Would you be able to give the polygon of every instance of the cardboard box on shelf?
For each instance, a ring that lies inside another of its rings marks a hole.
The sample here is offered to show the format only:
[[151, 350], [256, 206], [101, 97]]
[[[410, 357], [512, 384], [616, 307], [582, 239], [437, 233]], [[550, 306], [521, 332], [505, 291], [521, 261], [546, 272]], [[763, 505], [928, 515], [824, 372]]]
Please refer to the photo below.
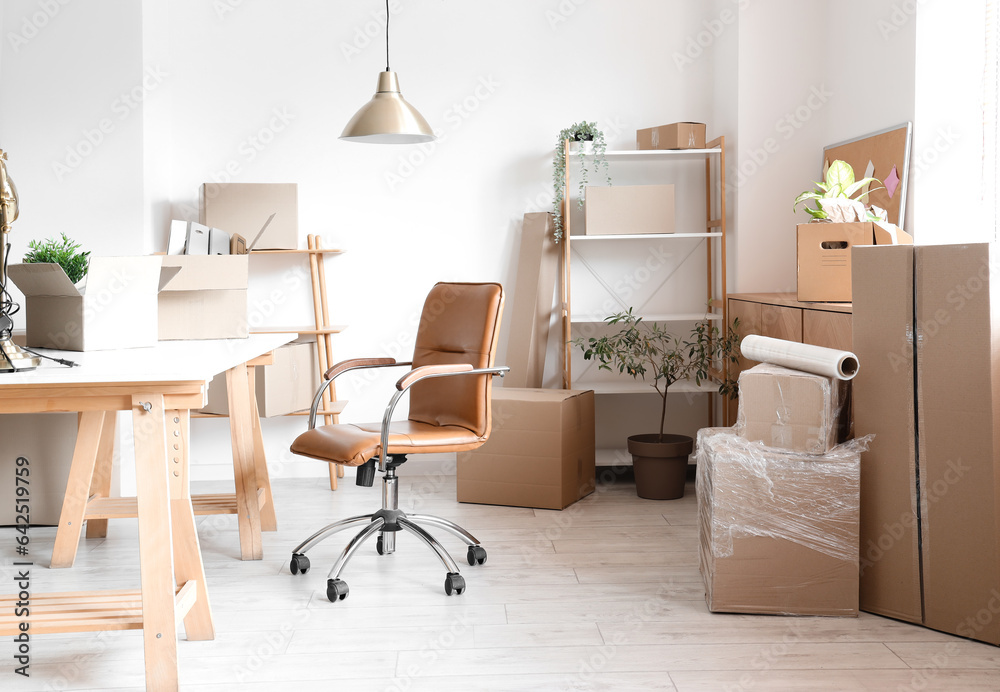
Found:
[[494, 388], [492, 408], [493, 421], [490, 439], [477, 450], [458, 453], [457, 476], [457, 500], [463, 502], [554, 509], [562, 509], [595, 490], [594, 391], [504, 388]]
[[179, 268], [179, 272], [159, 293], [159, 340], [246, 338], [249, 334], [247, 309], [248, 255], [209, 256], [169, 255], [162, 257], [163, 266]]
[[674, 185], [656, 185], [587, 186], [585, 196], [585, 235], [657, 234], [675, 232], [675, 196]]
[[770, 448], [813, 454], [824, 454], [846, 439], [850, 428], [850, 409], [845, 405], [849, 397], [850, 386], [848, 382], [769, 364], [761, 364], [739, 373], [739, 405], [736, 428], [744, 439], [760, 442]]
[[731, 429], [700, 429], [697, 444], [697, 484], [700, 568], [705, 584], [707, 605], [712, 612], [803, 615], [856, 616], [858, 612], [858, 520], [860, 457], [852, 442], [822, 456], [772, 451], [738, 437]]
[[702, 123], [686, 122], [680, 122], [667, 125], [637, 130], [636, 137], [636, 149], [641, 150], [699, 149], [704, 149], [706, 145], [706, 125]]
[[996, 245], [984, 243], [914, 247], [917, 408], [921, 550], [924, 624], [936, 629], [1000, 646], [1000, 424], [1000, 283], [995, 274], [1000, 258]]
[[892, 234], [872, 222], [857, 222], [853, 223], [810, 223], [797, 225], [797, 300], [809, 302], [852, 302], [851, 276], [851, 248], [856, 245], [912, 245], [914, 239], [901, 229]]
[[[231, 234], [238, 233], [255, 249], [297, 249], [299, 245], [297, 183], [204, 183], [201, 190], [201, 205], [200, 222], [205, 225], [223, 230]], [[258, 239], [258, 234], [266, 224], [266, 228]], [[273, 213], [274, 218], [267, 223]]]
[[168, 271], [161, 282], [161, 256], [140, 257], [95, 257], [91, 258], [85, 289], [77, 289], [59, 265], [46, 263], [9, 265], [9, 279], [26, 295], [26, 346], [76, 351], [86, 351], [155, 346], [157, 339], [157, 293], [162, 283], [171, 277]]
[[[316, 346], [314, 338], [307, 337], [275, 349], [272, 364], [255, 368], [255, 392], [259, 415], [264, 418], [280, 416], [299, 411], [308, 410], [321, 381], [315, 350]], [[200, 412], [228, 416], [228, 393], [225, 373], [220, 373], [210, 383], [207, 396], [207, 404]]]
[[913, 299], [914, 249], [912, 245], [855, 247], [852, 251], [853, 317], [853, 350], [862, 366], [852, 382], [855, 432], [858, 437], [874, 434], [869, 450], [862, 454], [861, 477], [860, 552], [860, 609], [917, 624], [922, 623], [922, 606], [917, 492], [915, 367], [913, 336], [914, 303]]

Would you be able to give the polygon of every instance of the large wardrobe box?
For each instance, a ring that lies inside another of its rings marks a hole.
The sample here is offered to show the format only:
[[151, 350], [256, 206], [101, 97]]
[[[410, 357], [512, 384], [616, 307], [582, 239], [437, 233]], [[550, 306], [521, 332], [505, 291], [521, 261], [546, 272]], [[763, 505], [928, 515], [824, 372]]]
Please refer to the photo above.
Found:
[[905, 248], [855, 248], [855, 350], [863, 364], [856, 381], [856, 424], [859, 433], [874, 432], [878, 436], [862, 464], [862, 608], [916, 622], [946, 632], [1000, 645], [1000, 284], [993, 273], [1000, 263], [996, 248], [986, 243]]
[[589, 390], [525, 389], [493, 388], [492, 429], [489, 440], [476, 450], [459, 453], [457, 459], [457, 499], [462, 502], [554, 509], [562, 509], [595, 490], [595, 459], [594, 392]]

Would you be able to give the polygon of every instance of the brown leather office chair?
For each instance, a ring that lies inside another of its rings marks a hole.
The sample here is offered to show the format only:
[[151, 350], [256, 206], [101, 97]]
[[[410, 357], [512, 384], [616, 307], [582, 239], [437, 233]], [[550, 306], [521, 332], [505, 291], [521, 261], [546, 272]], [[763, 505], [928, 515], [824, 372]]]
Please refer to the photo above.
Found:
[[[448, 571], [445, 583], [445, 594], [463, 593], [466, 584], [453, 558], [420, 524], [427, 524], [454, 534], [468, 545], [467, 559], [470, 565], [483, 564], [488, 555], [477, 539], [457, 524], [439, 517], [404, 513], [398, 506], [397, 467], [406, 461], [406, 454], [455, 452], [476, 449], [488, 439], [491, 427], [491, 388], [493, 375], [503, 376], [510, 368], [493, 366], [504, 299], [501, 285], [493, 283], [437, 283], [423, 305], [412, 362], [398, 363], [392, 358], [353, 359], [336, 364], [325, 375], [325, 382], [316, 394], [309, 417], [309, 430], [298, 437], [290, 447], [293, 453], [338, 464], [358, 467], [357, 485], [373, 486], [376, 461], [383, 476], [382, 509], [371, 514], [352, 517], [327, 525], [294, 549], [289, 568], [293, 574], [308, 572], [311, 563], [304, 553], [331, 534], [354, 526], [366, 525], [347, 545], [328, 575], [327, 596], [334, 603], [347, 597], [349, 588], [339, 575], [363, 542], [378, 532], [376, 548], [380, 555], [395, 552], [395, 533], [403, 529], [417, 536], [436, 553]], [[352, 369], [408, 366], [412, 368], [398, 381], [381, 423], [315, 426], [316, 413], [326, 388], [339, 375]], [[405, 392], [410, 391], [408, 420], [391, 422], [394, 408]]]

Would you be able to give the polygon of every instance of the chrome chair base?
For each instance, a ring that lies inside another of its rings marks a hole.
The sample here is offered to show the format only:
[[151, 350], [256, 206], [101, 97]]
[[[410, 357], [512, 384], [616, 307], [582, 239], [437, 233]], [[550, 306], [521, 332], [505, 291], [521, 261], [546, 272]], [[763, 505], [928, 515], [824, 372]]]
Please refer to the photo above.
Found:
[[289, 566], [291, 574], [306, 573], [310, 568], [310, 562], [304, 553], [333, 534], [359, 525], [364, 526], [348, 543], [328, 574], [327, 597], [332, 602], [343, 600], [349, 593], [349, 589], [340, 576], [361, 545], [377, 533], [376, 549], [379, 555], [392, 554], [395, 550], [395, 534], [399, 531], [406, 531], [416, 536], [436, 554], [446, 569], [445, 591], [447, 595], [464, 593], [465, 582], [455, 561], [449, 553], [421, 524], [426, 524], [446, 531], [464, 541], [468, 547], [467, 558], [469, 565], [483, 565], [487, 559], [487, 552], [473, 535], [457, 524], [447, 519], [431, 515], [415, 514], [408, 515], [398, 508], [398, 480], [393, 467], [388, 467], [383, 478], [383, 498], [382, 509], [372, 514], [355, 516], [332, 523], [322, 528], [300, 544], [293, 550]]

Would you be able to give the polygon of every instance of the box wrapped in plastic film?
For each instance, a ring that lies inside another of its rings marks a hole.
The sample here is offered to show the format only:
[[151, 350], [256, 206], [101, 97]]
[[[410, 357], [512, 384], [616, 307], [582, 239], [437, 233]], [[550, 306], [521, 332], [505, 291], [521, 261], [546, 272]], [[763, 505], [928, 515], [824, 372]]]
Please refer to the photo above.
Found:
[[700, 567], [705, 585], [707, 605], [712, 612], [800, 615], [857, 616], [859, 585], [859, 505], [860, 453], [867, 448], [869, 437], [842, 444], [823, 456], [777, 451], [744, 439], [728, 428], [706, 428], [699, 431], [696, 448]]
[[735, 430], [747, 440], [760, 442], [770, 448], [814, 454], [824, 454], [851, 436], [850, 382], [764, 363], [739, 373], [739, 404]]

